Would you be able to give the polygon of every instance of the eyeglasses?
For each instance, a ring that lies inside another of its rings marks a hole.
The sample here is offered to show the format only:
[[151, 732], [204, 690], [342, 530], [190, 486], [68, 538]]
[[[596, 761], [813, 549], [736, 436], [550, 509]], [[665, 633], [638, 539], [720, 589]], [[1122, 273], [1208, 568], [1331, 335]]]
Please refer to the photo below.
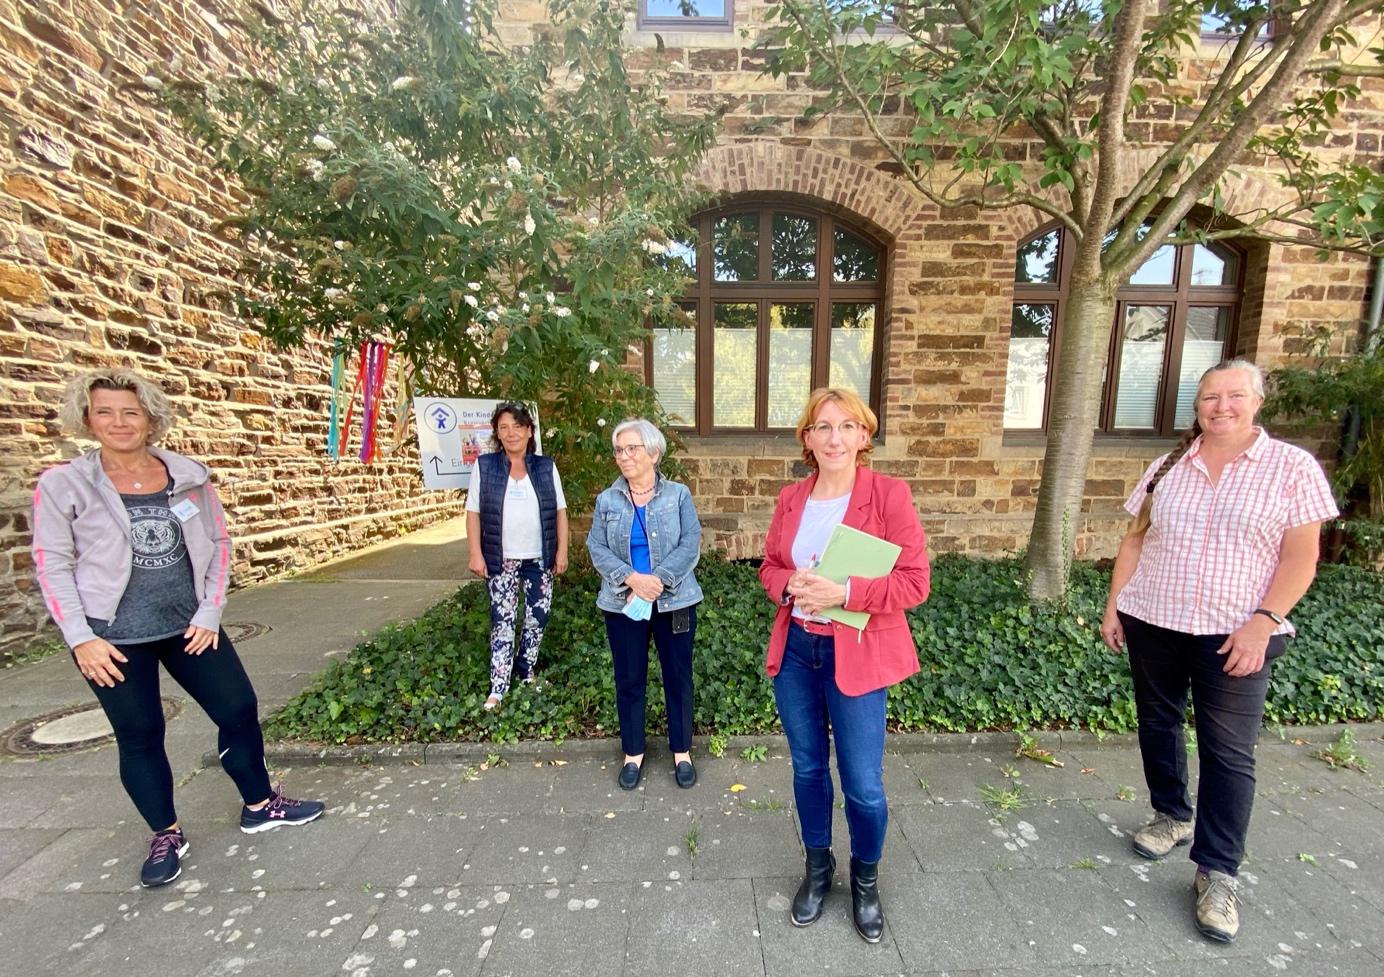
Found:
[[804, 430], [807, 434], [822, 440], [829, 440], [833, 431], [837, 431], [843, 440], [849, 440], [855, 438], [866, 430], [865, 426], [859, 422], [852, 420], [846, 420], [835, 426], [825, 422], [820, 422], [809, 426]]
[[640, 444], [630, 444], [622, 446], [616, 446], [613, 451], [615, 457], [634, 456], [640, 450], [644, 449], [646, 445]]

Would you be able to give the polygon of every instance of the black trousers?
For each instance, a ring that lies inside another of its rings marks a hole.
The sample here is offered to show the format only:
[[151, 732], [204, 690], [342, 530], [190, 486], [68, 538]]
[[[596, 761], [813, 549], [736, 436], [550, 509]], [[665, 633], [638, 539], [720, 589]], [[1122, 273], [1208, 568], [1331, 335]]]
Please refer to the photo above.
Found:
[[[1184, 821], [1197, 818], [1190, 858], [1200, 867], [1236, 875], [1243, 855], [1255, 790], [1255, 747], [1262, 721], [1272, 661], [1284, 652], [1286, 637], [1271, 637], [1263, 668], [1249, 676], [1231, 677], [1222, 670], [1227, 657], [1217, 653], [1227, 635], [1193, 635], [1161, 628], [1121, 613], [1135, 692], [1139, 740], [1145, 775], [1153, 809]], [[1193, 706], [1199, 764], [1199, 785], [1195, 813], [1189, 799], [1187, 756], [1183, 731], [1189, 690]]]
[[[689, 752], [692, 738], [693, 694], [692, 650], [696, 627], [696, 610], [694, 606], [678, 611], [652, 613], [650, 621], [634, 621], [619, 613], [605, 612], [608, 641], [612, 652], [622, 747], [626, 755], [637, 756], [645, 753], [645, 720], [649, 641], [652, 636], [659, 657], [668, 723], [668, 744], [671, 752]], [[675, 628], [675, 622], [685, 614], [686, 628]]]
[[177, 821], [173, 800], [173, 776], [164, 746], [165, 724], [160, 697], [160, 663], [218, 726], [218, 750], [221, 762], [247, 805], [264, 801], [271, 793], [254, 690], [228, 636], [221, 630], [217, 648], [208, 648], [199, 656], [184, 652], [187, 640], [180, 635], [154, 641], [115, 645], [129, 660], [116, 665], [126, 678], [111, 688], [88, 681], [112, 725], [118, 745], [121, 781], [135, 806], [152, 831], [163, 830]]

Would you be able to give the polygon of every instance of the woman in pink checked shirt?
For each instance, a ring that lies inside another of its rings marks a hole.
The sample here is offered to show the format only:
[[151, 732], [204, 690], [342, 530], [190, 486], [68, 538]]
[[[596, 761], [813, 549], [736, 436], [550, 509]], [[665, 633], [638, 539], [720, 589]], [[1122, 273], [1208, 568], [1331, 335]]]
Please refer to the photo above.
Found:
[[[1128, 649], [1139, 721], [1139, 740], [1154, 818], [1133, 836], [1135, 851], [1154, 860], [1189, 842], [1194, 863], [1195, 925], [1205, 936], [1228, 943], [1238, 933], [1237, 881], [1255, 788], [1254, 749], [1263, 714], [1272, 660], [1282, 654], [1294, 630], [1286, 618], [1316, 576], [1320, 523], [1339, 514], [1322, 469], [1308, 452], [1272, 438], [1253, 422], [1264, 397], [1263, 375], [1253, 363], [1237, 359], [1218, 364], [1201, 377], [1195, 400], [1196, 419], [1174, 450], [1150, 465], [1125, 507], [1135, 519], [1120, 545], [1100, 634], [1111, 650]], [[1189, 689], [1195, 715], [1200, 771], [1195, 817], [1189, 800], [1183, 728]]]
[[313, 821], [325, 810], [322, 802], [291, 800], [270, 786], [255, 693], [230, 641], [220, 626], [230, 571], [231, 547], [223, 511], [204, 464], [153, 445], [169, 431], [173, 415], [168, 399], [154, 383], [128, 370], [101, 370], [76, 377], [67, 385], [60, 414], [69, 431], [96, 441], [99, 447], [42, 473], [34, 495], [32, 555], [42, 595], [81, 672], [111, 722], [118, 745], [122, 785], [154, 834], [140, 875], [143, 887], [159, 886], [175, 880], [190, 846], [174, 811], [172, 772], [164, 745], [165, 723], [158, 686], [161, 665], [218, 725], [220, 760], [244, 799], [240, 827], [247, 834]]

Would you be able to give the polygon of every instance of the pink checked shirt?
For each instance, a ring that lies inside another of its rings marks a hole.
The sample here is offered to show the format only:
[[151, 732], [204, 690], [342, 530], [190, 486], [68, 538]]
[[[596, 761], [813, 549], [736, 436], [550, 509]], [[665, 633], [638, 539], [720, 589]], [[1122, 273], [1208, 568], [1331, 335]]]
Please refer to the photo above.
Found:
[[[1118, 610], [1157, 626], [1189, 634], [1229, 634], [1245, 623], [1262, 601], [1277, 568], [1284, 531], [1339, 515], [1322, 467], [1307, 451], [1272, 438], [1261, 428], [1254, 444], [1224, 467], [1218, 484], [1214, 485], [1200, 456], [1200, 437], [1159, 483], [1153, 494], [1152, 523], [1144, 540], [1137, 569], [1116, 600]], [[1136, 516], [1146, 495], [1145, 486], [1166, 455], [1150, 464], [1124, 508]], [[1295, 634], [1289, 622], [1274, 633]]]

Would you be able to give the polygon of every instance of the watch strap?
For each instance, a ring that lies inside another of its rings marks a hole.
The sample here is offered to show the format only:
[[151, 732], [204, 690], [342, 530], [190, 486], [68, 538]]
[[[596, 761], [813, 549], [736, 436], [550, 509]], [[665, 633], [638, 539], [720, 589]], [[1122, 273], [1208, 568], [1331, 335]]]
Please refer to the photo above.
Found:
[[1259, 615], [1263, 615], [1270, 618], [1275, 624], [1280, 626], [1285, 623], [1285, 618], [1273, 611], [1266, 608], [1261, 607], [1255, 609], [1254, 614]]

